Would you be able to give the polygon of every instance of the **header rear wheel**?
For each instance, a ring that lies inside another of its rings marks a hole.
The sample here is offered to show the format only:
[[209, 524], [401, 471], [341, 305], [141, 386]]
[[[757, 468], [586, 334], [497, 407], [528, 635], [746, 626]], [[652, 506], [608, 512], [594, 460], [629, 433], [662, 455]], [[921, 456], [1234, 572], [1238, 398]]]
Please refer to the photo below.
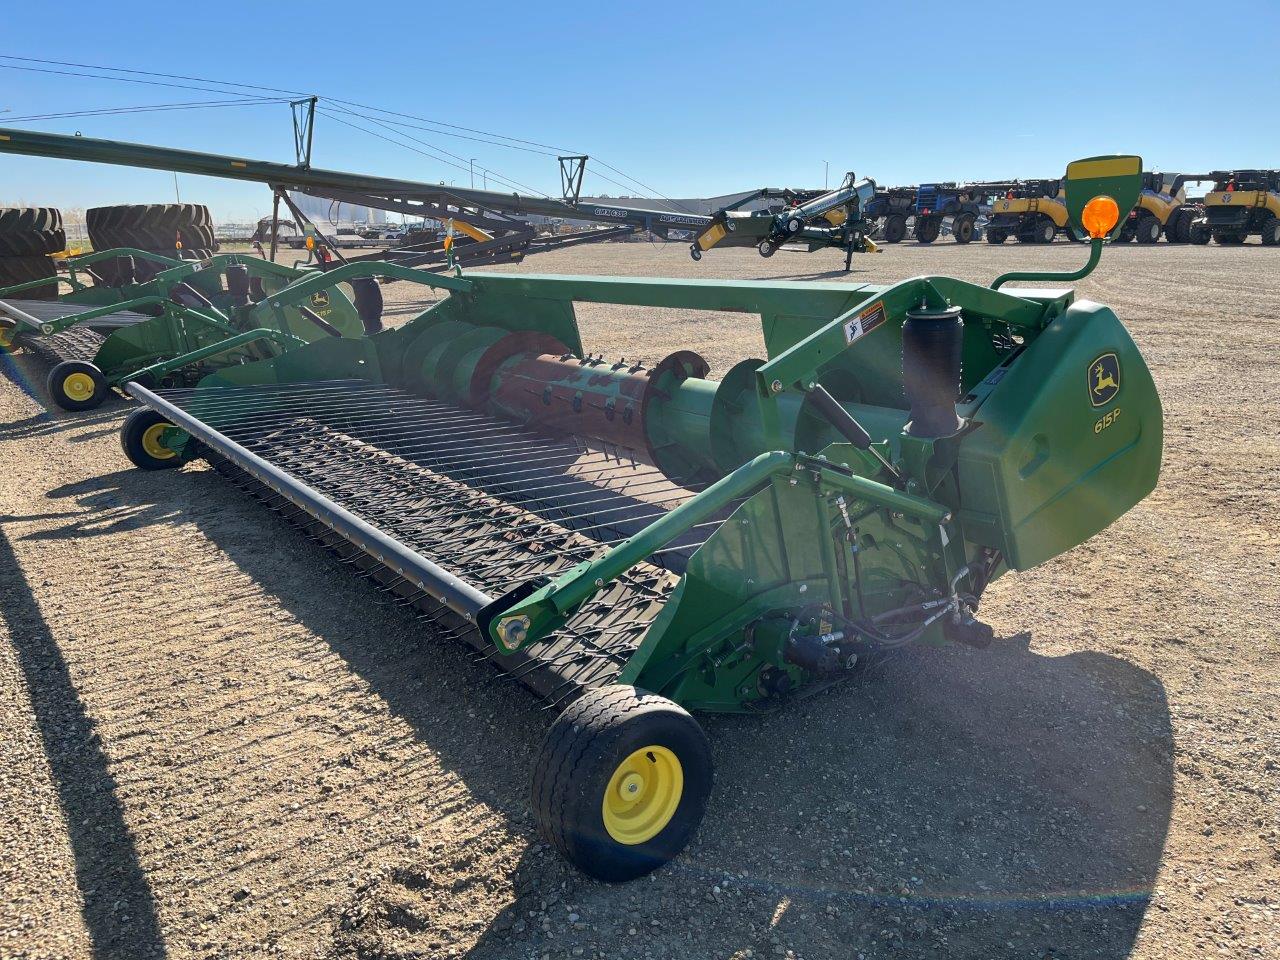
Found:
[[630, 686], [611, 685], [587, 691], [555, 720], [539, 751], [532, 783], [532, 805], [541, 835], [578, 869], [599, 880], [618, 883], [637, 878], [675, 858], [688, 843], [703, 818], [712, 783], [712, 759], [705, 735], [692, 715], [671, 700]]

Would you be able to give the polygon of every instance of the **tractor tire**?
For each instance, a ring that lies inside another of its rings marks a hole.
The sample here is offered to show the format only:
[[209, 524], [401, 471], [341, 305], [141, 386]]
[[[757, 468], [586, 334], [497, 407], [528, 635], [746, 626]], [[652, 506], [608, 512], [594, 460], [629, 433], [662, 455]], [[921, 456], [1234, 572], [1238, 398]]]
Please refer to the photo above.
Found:
[[963, 244], [967, 244], [972, 241], [974, 236], [975, 222], [974, 218], [970, 216], [960, 216], [953, 219], [952, 235], [956, 243]]
[[1033, 229], [1033, 238], [1032, 242], [1036, 243], [1045, 244], [1052, 243], [1056, 235], [1056, 227], [1052, 220], [1046, 217], [1041, 217]]
[[1197, 220], [1193, 218], [1191, 222], [1188, 226], [1188, 238], [1189, 242], [1195, 245], [1205, 245], [1209, 243], [1211, 238], [1211, 232], [1207, 224], [1201, 220]]
[[917, 218], [914, 231], [914, 237], [920, 244], [932, 244], [940, 235], [941, 223], [940, 218], [931, 216], [922, 218]]
[[216, 249], [212, 219], [206, 206], [193, 204], [154, 204], [150, 205], [126, 205], [92, 208], [86, 211], [86, 224], [91, 244], [99, 251], [120, 247], [129, 247], [152, 251], [174, 251], [179, 245], [187, 249]]
[[1260, 232], [1262, 244], [1266, 246], [1273, 246], [1280, 245], [1280, 219], [1273, 216], [1262, 224]]
[[1139, 219], [1135, 229], [1135, 238], [1137, 243], [1145, 245], [1156, 243], [1160, 239], [1161, 226], [1157, 218], [1153, 216], [1147, 216]]
[[191, 460], [190, 452], [193, 443], [189, 440], [182, 452], [163, 445], [162, 438], [166, 429], [178, 429], [161, 414], [149, 408], [143, 407], [133, 411], [127, 416], [121, 429], [121, 446], [128, 459], [140, 469], [151, 470], [174, 469]]
[[66, 248], [66, 238], [60, 211], [53, 208], [0, 208], [0, 257], [35, 257], [60, 252]]
[[[48, 279], [52, 281], [57, 276], [56, 263], [48, 256], [14, 256], [12, 257], [0, 257], [0, 289], [11, 286], [37, 280]], [[14, 299], [49, 300], [57, 300], [58, 285], [55, 281], [22, 291], [14, 295]]]
[[757, 246], [758, 253], [765, 258], [769, 258], [773, 256], [777, 249], [775, 243], [768, 238], [761, 240]]
[[1244, 244], [1247, 237], [1246, 233], [1236, 232], [1214, 232], [1213, 239], [1218, 245], [1240, 245]]
[[899, 243], [905, 238], [907, 231], [906, 218], [901, 215], [891, 215], [886, 218], [884, 226], [883, 238], [886, 243]]
[[998, 245], [1004, 244], [1008, 237], [1008, 233], [1005, 229], [996, 227], [988, 227], [986, 233], [986, 240], [989, 244]]
[[1187, 232], [1189, 227], [1188, 214], [1184, 209], [1175, 209], [1169, 216], [1164, 225], [1163, 231], [1166, 242], [1175, 244], [1187, 242]]
[[[102, 260], [91, 264], [88, 269], [98, 284], [110, 287], [122, 287], [130, 284], [129, 275], [128, 258], [121, 257]], [[165, 264], [144, 258], [133, 258], [133, 283], [146, 283], [159, 273], [168, 268]], [[180, 250], [168, 249], [153, 249], [148, 251], [159, 255], [181, 260], [202, 260], [214, 256], [214, 249], [185, 249]]]
[[631, 686], [613, 684], [587, 691], [554, 721], [538, 753], [532, 781], [532, 807], [539, 831], [546, 841], [585, 874], [606, 882], [625, 882], [649, 873], [677, 856], [689, 842], [703, 818], [713, 782], [712, 756], [705, 734], [689, 712], [668, 699]]
[[82, 411], [98, 407], [109, 395], [110, 389], [100, 369], [93, 363], [83, 360], [66, 360], [55, 365], [49, 372], [46, 382], [48, 393], [58, 407], [70, 411]]

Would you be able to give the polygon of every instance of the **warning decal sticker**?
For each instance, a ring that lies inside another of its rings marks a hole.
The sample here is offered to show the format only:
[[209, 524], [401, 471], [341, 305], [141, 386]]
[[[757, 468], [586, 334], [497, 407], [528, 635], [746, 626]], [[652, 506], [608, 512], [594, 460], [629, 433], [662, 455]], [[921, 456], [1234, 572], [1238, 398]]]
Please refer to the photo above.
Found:
[[859, 338], [871, 332], [884, 323], [886, 318], [883, 301], [878, 301], [845, 323], [846, 344], [851, 344]]

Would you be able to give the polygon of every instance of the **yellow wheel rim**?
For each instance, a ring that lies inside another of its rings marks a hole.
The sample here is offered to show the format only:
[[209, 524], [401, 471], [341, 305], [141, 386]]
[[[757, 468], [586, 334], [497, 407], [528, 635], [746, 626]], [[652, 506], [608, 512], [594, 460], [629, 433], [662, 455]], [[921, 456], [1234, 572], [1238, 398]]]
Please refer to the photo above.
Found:
[[674, 816], [682, 795], [684, 778], [681, 763], [675, 754], [666, 747], [653, 745], [634, 751], [616, 768], [609, 781], [602, 803], [603, 823], [610, 837], [623, 845], [636, 845], [650, 840], [663, 830]]
[[176, 451], [164, 445], [162, 439], [164, 432], [171, 427], [171, 423], [161, 422], [152, 425], [142, 434], [141, 443], [144, 452], [149, 456], [158, 460], [166, 460], [171, 459], [177, 455]]
[[65, 377], [62, 383], [62, 389], [65, 395], [74, 401], [81, 402], [89, 400], [94, 395], [96, 387], [94, 379], [88, 373], [74, 372]]

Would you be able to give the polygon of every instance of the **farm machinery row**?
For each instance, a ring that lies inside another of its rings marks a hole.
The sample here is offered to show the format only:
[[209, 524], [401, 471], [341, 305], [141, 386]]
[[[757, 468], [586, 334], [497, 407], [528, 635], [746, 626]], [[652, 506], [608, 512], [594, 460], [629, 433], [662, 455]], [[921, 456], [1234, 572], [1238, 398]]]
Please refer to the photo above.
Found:
[[[1069, 226], [1062, 179], [964, 183], [949, 182], [880, 189], [863, 205], [872, 238], [888, 243], [898, 243], [909, 237], [923, 244], [933, 243], [946, 231], [961, 245], [980, 238], [999, 245], [1012, 238], [1024, 243], [1049, 243], [1062, 234], [1075, 241], [1083, 238]], [[1118, 241], [1151, 244], [1163, 237], [1169, 242], [1204, 244], [1212, 241], [1225, 245], [1241, 244], [1250, 236], [1258, 236], [1264, 245], [1280, 245], [1280, 170], [1237, 170], [1187, 174], [1144, 172], [1139, 200], [1122, 225]], [[1211, 181], [1213, 188], [1201, 201], [1187, 198], [1188, 184]]]
[[[1114, 312], [1062, 288], [1007, 289], [1009, 281], [1051, 283], [1087, 275], [1139, 196], [1140, 157], [1098, 157], [1069, 166], [1064, 199], [1072, 222], [1090, 237], [1090, 261], [1075, 274], [1007, 273], [987, 288], [936, 275], [890, 285], [434, 273], [374, 260], [306, 273], [256, 297], [249, 263], [205, 267], [202, 314], [214, 307], [240, 330], [326, 333], [169, 381], [144, 369], [115, 383], [140, 403], [122, 427], [124, 450], [138, 467], [163, 470], [199, 457], [323, 544], [442, 635], [455, 638], [559, 708], [535, 764], [531, 802], [545, 840], [588, 874], [613, 882], [635, 878], [677, 856], [700, 824], [712, 789], [711, 752], [692, 711], [765, 711], [839, 681], [882, 654], [916, 643], [989, 644], [993, 634], [976, 617], [984, 591], [998, 576], [1042, 563], [1101, 531], [1153, 489], [1163, 447], [1161, 404], [1142, 356]], [[584, 349], [575, 316], [576, 302], [758, 314], [767, 357], [741, 361], [715, 382], [703, 357], [681, 349], [656, 362], [608, 362]], [[343, 305], [342, 290], [390, 274], [449, 294], [400, 328], [381, 330], [368, 310], [360, 329], [325, 330], [309, 312], [320, 301]], [[151, 282], [194, 287], [174, 266]]]
[[877, 191], [867, 205], [867, 217], [875, 221], [874, 236], [888, 243], [899, 243], [909, 236], [921, 244], [931, 244], [946, 232], [960, 245], [984, 238], [990, 243], [999, 244], [1012, 237], [1024, 243], [1049, 243], [1067, 226], [1067, 212], [1060, 179], [1027, 181], [975, 182], [943, 182], [922, 184], [917, 187], [895, 187]]

